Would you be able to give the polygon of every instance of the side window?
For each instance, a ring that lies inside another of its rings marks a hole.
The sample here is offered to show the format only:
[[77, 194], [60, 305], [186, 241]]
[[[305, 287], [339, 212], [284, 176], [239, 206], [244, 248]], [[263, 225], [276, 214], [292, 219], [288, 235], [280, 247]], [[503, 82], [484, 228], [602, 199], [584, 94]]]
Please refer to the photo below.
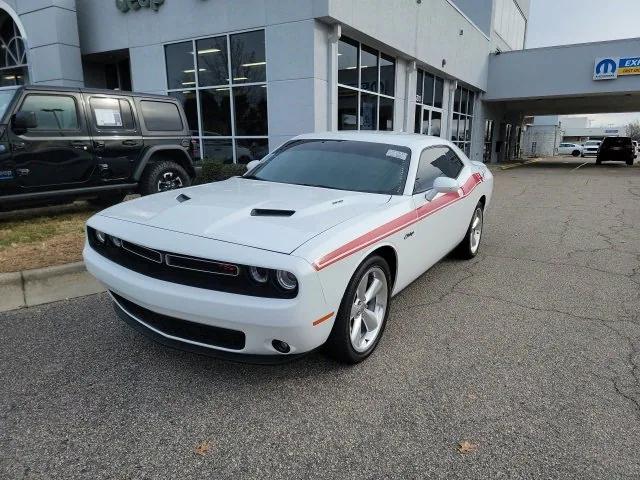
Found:
[[140, 102], [142, 113], [146, 127], [150, 131], [182, 131], [184, 127], [182, 121], [177, 105], [171, 102], [151, 101], [145, 100]]
[[414, 190], [414, 194], [422, 193], [431, 189], [436, 178], [443, 176], [453, 178], [457, 178], [464, 166], [464, 164], [450, 148], [442, 146], [425, 149], [421, 155], [415, 182]]
[[93, 124], [99, 130], [131, 130], [135, 129], [135, 125], [133, 119], [132, 109], [128, 101], [122, 99], [110, 98], [94, 97], [90, 99]]
[[79, 130], [79, 123], [75, 99], [69, 96], [53, 95], [29, 94], [25, 99], [19, 111], [28, 111], [35, 112], [38, 122], [37, 128], [32, 130], [46, 130], [50, 131], [71, 130]]

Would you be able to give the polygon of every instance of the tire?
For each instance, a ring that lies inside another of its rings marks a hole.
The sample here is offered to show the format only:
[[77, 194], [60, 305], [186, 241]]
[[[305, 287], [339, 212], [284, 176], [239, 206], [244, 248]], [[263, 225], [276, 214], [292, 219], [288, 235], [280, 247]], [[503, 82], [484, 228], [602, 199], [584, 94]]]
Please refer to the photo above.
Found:
[[[463, 240], [458, 245], [454, 251], [454, 255], [458, 258], [468, 260], [474, 258], [477, 254], [479, 250], [482, 238], [484, 214], [484, 206], [479, 202], [476, 207], [467, 231]], [[476, 219], [478, 222], [476, 225]]]
[[627, 160], [626, 163], [628, 166], [633, 166], [634, 162], [634, 160], [632, 159], [629, 160]]
[[575, 150], [572, 152], [572, 156], [574, 157], [577, 157], [581, 155], [579, 150]]
[[[325, 346], [325, 352], [330, 356], [340, 362], [348, 364], [355, 364], [363, 361], [375, 350], [383, 334], [389, 313], [391, 300], [391, 275], [389, 265], [382, 257], [375, 255], [366, 259], [358, 268], [351, 279], [347, 287], [332, 330]], [[379, 289], [369, 303], [362, 303], [361, 296], [370, 292], [374, 282], [378, 282]], [[371, 329], [366, 325], [372, 322]], [[355, 310], [356, 314], [352, 315]]]
[[602, 160], [598, 158], [596, 158], [596, 165], [600, 165], [602, 164]]
[[96, 198], [90, 199], [89, 198], [88, 203], [94, 206], [102, 208], [106, 208], [117, 204], [123, 201], [128, 194], [124, 192], [116, 192], [118, 193], [103, 194]]
[[579, 155], [583, 158], [585, 158], [585, 155], [583, 154]]
[[161, 161], [147, 166], [142, 175], [139, 188], [140, 194], [144, 196], [161, 192], [191, 186], [191, 178], [183, 167], [177, 163], [172, 161]]

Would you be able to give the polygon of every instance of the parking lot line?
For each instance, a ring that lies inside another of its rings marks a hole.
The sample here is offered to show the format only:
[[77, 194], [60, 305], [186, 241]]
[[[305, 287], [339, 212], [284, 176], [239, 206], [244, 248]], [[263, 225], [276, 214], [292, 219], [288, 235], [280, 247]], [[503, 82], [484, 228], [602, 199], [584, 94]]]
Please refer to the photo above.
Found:
[[576, 167], [571, 170], [572, 172], [575, 171], [584, 166], [591, 163], [592, 162], [588, 161], [586, 162], [585, 162]]
[[516, 164], [501, 166], [501, 169], [504, 170], [520, 167], [529, 164], [534, 163], [540, 161], [537, 159], [531, 159], [533, 160], [524, 161], [526, 162]]

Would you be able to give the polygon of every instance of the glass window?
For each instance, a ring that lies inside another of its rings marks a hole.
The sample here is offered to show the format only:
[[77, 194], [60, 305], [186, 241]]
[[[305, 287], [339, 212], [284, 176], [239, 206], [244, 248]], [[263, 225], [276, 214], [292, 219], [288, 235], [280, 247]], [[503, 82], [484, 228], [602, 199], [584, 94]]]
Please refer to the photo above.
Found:
[[266, 81], [266, 59], [264, 35], [264, 31], [253, 31], [230, 36], [230, 41], [232, 68], [232, 79], [233, 83], [237, 83], [262, 82]]
[[423, 102], [423, 83], [424, 73], [421, 69], [417, 71], [416, 92], [416, 102], [422, 104]]
[[414, 133], [422, 133], [422, 110], [423, 112], [422, 106], [418, 105], [416, 105], [415, 118], [414, 129]]
[[475, 93], [465, 88], [459, 86], [456, 90], [454, 97], [454, 109], [451, 139], [458, 147], [466, 153], [471, 151], [473, 120], [473, 113], [474, 111], [473, 104], [475, 100]]
[[254, 160], [260, 160], [266, 156], [269, 152], [268, 139], [241, 139], [236, 141], [236, 157], [239, 163], [245, 164]]
[[31, 94], [26, 97], [19, 111], [28, 111], [35, 112], [38, 122], [37, 128], [32, 130], [79, 130], [79, 123], [75, 101], [73, 97], [57, 95], [49, 95]]
[[105, 130], [111, 130], [126, 129], [130, 130], [135, 128], [130, 104], [125, 100], [121, 100], [114, 98], [91, 97], [90, 102], [93, 123], [98, 129]]
[[233, 163], [233, 144], [231, 139], [203, 139], [203, 145], [204, 149], [202, 158], [228, 164]]
[[217, 37], [199, 40], [196, 43], [198, 70], [198, 80], [200, 86], [209, 86], [229, 84], [228, 65], [228, 58], [226, 54], [227, 49], [226, 36]]
[[345, 88], [338, 88], [338, 130], [358, 130], [358, 93], [357, 91]]
[[350, 39], [344, 37], [338, 42], [338, 129], [343, 130], [393, 130], [395, 82], [395, 59], [374, 49]]
[[198, 111], [196, 94], [195, 90], [188, 90], [184, 91], [177, 91], [171, 92], [168, 94], [176, 99], [182, 104], [192, 136], [199, 136], [198, 117]]
[[401, 195], [404, 190], [408, 170], [410, 163], [411, 152], [409, 148], [395, 145], [356, 141], [332, 140], [303, 140], [288, 143], [259, 165], [251, 175], [260, 180], [283, 183], [315, 186], [342, 190], [384, 194], [389, 195]]
[[395, 59], [385, 54], [381, 54], [380, 59], [380, 93], [389, 96], [394, 96], [395, 92]]
[[379, 52], [363, 45], [361, 51], [361, 78], [360, 83], [362, 89], [374, 92], [378, 92], [378, 60]]
[[219, 88], [215, 89], [200, 90], [200, 98], [202, 121], [202, 136], [232, 136], [230, 101], [230, 88]]
[[442, 109], [443, 107], [444, 84], [444, 79], [436, 77], [435, 85], [434, 107]]
[[165, 46], [165, 50], [167, 73], [168, 89], [176, 89], [188, 87], [195, 87], [196, 83], [194, 66], [193, 43], [190, 41]]
[[422, 103], [429, 106], [433, 106], [434, 91], [435, 79], [433, 75], [425, 73], [424, 80], [424, 86], [423, 101]]
[[150, 131], [183, 131], [183, 123], [178, 108], [174, 103], [157, 101], [151, 101], [145, 100], [140, 102], [143, 117], [146, 128]]
[[380, 104], [379, 109], [379, 122], [378, 129], [382, 131], [393, 131], [394, 100], [389, 98], [383, 97], [379, 97]]
[[235, 135], [239, 136], [268, 135], [267, 105], [267, 94], [266, 89], [261, 86], [248, 86], [233, 88], [235, 116]]
[[360, 130], [377, 130], [377, 105], [378, 97], [370, 94], [361, 93]]
[[450, 148], [442, 146], [443, 147], [434, 147], [425, 149], [421, 155], [415, 182], [414, 190], [414, 194], [422, 193], [431, 189], [436, 178], [443, 176], [451, 178], [457, 178], [464, 166], [464, 164]]
[[358, 87], [358, 44], [350, 39], [342, 38], [338, 44], [338, 83], [353, 87]]
[[193, 140], [198, 142], [199, 150], [204, 158], [227, 162], [245, 161], [247, 149], [257, 152], [268, 148], [267, 136], [268, 132], [266, 68], [265, 33], [263, 29], [242, 33], [221, 35], [165, 46], [166, 54], [168, 93], [182, 103]]
[[441, 131], [442, 113], [436, 111], [432, 111], [431, 114], [430, 131], [430, 135], [438, 137], [442, 136], [441, 135]]

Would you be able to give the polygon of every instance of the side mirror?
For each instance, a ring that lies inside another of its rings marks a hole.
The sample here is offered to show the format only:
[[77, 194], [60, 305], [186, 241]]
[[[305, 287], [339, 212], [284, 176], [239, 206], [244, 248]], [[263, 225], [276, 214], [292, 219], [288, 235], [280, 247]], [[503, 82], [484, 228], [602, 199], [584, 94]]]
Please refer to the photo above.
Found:
[[461, 188], [459, 182], [455, 179], [447, 177], [442, 176], [436, 178], [433, 184], [432, 189], [427, 192], [425, 196], [428, 201], [433, 200], [438, 193], [457, 193], [460, 188]]
[[37, 128], [38, 124], [36, 113], [32, 111], [20, 111], [13, 115], [12, 123], [12, 127], [16, 130], [20, 130], [25, 131], [29, 129]]
[[247, 171], [250, 171], [254, 169], [260, 162], [259, 160], [253, 160], [247, 164]]

